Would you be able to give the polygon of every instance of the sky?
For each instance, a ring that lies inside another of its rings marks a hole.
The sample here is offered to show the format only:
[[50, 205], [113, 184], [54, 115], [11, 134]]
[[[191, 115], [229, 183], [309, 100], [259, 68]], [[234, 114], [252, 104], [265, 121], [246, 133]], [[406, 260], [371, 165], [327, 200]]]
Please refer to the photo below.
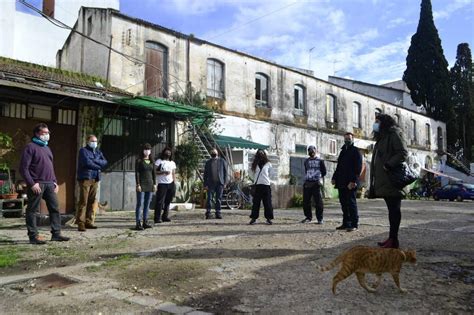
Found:
[[[412, 35], [416, 32], [419, 18], [421, 0], [256, 0], [120, 0], [120, 9], [124, 14], [135, 17], [236, 50], [283, 65], [313, 70], [316, 77], [326, 80], [329, 75], [333, 75], [376, 84], [380, 84], [401, 79], [406, 66], [406, 57]], [[455, 62], [457, 45], [467, 41], [472, 51], [474, 42], [474, 0], [432, 0], [433, 14], [446, 58], [451, 68]]]

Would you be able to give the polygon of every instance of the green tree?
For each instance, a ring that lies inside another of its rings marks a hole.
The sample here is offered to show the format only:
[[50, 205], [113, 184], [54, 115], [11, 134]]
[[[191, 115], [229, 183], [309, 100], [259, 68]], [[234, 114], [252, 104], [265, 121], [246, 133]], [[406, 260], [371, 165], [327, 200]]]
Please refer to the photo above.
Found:
[[456, 62], [450, 71], [450, 75], [452, 91], [452, 104], [454, 109], [455, 117], [452, 124], [448, 124], [448, 128], [457, 126], [455, 142], [450, 144], [452, 145], [459, 144], [459, 147], [463, 149], [464, 155], [468, 160], [472, 160], [472, 154], [471, 150], [472, 142], [472, 134], [473, 130], [472, 123], [473, 116], [472, 116], [474, 104], [471, 103], [471, 90], [473, 82], [472, 79], [472, 61], [471, 52], [468, 43], [460, 43], [457, 48]]
[[439, 120], [448, 121], [452, 115], [452, 111], [449, 105], [450, 99], [450, 93], [448, 64], [444, 56], [438, 32], [434, 24], [431, 4], [430, 0], [422, 0], [421, 5], [420, 18], [416, 33], [411, 37], [411, 43], [406, 60], [407, 67], [404, 73], [403, 78], [411, 92], [411, 97], [414, 103], [418, 106], [423, 106], [430, 117]]

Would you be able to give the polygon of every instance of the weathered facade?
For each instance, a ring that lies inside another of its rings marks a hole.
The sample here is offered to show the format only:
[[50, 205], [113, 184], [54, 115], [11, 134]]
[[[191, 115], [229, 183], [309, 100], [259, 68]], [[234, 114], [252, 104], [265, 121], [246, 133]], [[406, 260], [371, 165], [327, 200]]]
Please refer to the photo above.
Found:
[[365, 153], [369, 162], [372, 126], [376, 111], [395, 115], [406, 134], [411, 156], [411, 163], [430, 168], [437, 165], [436, 150], [445, 146], [445, 124], [383, 99], [352, 91], [348, 88], [313, 77], [307, 73], [286, 67], [180, 33], [137, 19], [132, 18], [113, 10], [84, 8], [80, 12], [75, 29], [119, 51], [143, 61], [138, 63], [72, 32], [57, 57], [58, 67], [95, 75], [108, 79], [112, 85], [139, 95], [151, 95], [165, 98], [174, 93], [183, 94], [186, 89], [191, 87], [207, 96], [207, 102], [220, 114], [218, 122], [224, 135], [239, 137], [270, 146], [269, 152], [279, 158], [276, 172], [275, 185], [287, 185], [291, 175], [300, 176], [301, 170], [293, 166], [306, 155], [306, 145], [315, 144], [320, 154], [328, 161], [329, 177], [335, 168], [335, 162], [343, 141], [343, 134], [348, 131], [355, 133], [356, 143]]

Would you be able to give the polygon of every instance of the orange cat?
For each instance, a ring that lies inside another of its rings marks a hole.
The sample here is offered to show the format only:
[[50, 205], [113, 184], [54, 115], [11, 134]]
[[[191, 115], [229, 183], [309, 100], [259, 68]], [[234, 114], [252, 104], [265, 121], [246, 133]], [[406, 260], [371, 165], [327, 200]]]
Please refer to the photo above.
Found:
[[[337, 284], [354, 273], [356, 274], [359, 284], [369, 292], [375, 292], [381, 281], [382, 273], [387, 272], [391, 274], [395, 283], [401, 292], [407, 292], [400, 287], [399, 274], [403, 262], [416, 263], [416, 253], [413, 249], [405, 251], [398, 249], [377, 248], [364, 246], [356, 246], [346, 251], [340, 255], [325, 267], [320, 267], [320, 271], [327, 271], [333, 268], [339, 264], [342, 264], [341, 268], [338, 273], [334, 276], [332, 290], [335, 295]], [[377, 282], [372, 288], [368, 287], [365, 278], [365, 273], [373, 273], [377, 275]]]

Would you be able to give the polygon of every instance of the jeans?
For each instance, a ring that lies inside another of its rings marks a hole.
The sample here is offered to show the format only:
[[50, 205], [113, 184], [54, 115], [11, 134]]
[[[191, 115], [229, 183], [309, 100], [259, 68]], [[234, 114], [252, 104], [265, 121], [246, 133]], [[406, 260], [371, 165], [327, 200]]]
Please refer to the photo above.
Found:
[[387, 205], [388, 210], [390, 227], [389, 238], [393, 239], [398, 240], [398, 233], [401, 220], [401, 198], [399, 197], [384, 197], [384, 199]]
[[223, 190], [223, 185], [219, 184], [214, 185], [216, 186], [209, 186], [208, 188], [207, 195], [206, 210], [206, 214], [210, 214], [211, 213], [213, 194], [214, 196], [214, 202], [215, 206], [216, 214], [217, 215], [221, 213], [221, 205]]
[[169, 184], [158, 184], [156, 195], [156, 201], [154, 219], [155, 223], [159, 221], [163, 210], [163, 214], [162, 219], [167, 219], [169, 214], [169, 207], [171, 202], [174, 197], [176, 188], [174, 182]]
[[[152, 193], [153, 192], [136, 192], [136, 197], [137, 199], [135, 212], [136, 218], [136, 222], [139, 223], [143, 218], [143, 222], [146, 222], [148, 218], [149, 207], [151, 199]], [[144, 199], [143, 210], [143, 215], [141, 219], [141, 211], [140, 211], [142, 204], [142, 199]]]
[[50, 218], [51, 226], [51, 233], [54, 235], [59, 235], [61, 228], [61, 220], [59, 211], [57, 195], [54, 191], [55, 187], [54, 183], [40, 183], [41, 193], [35, 195], [29, 186], [27, 193], [28, 200], [28, 204], [26, 210], [26, 222], [28, 233], [30, 240], [35, 238], [38, 233], [37, 228], [37, 224], [36, 215], [39, 209], [40, 205], [41, 199], [45, 199]]
[[264, 211], [264, 215], [267, 220], [274, 220], [273, 211], [271, 196], [271, 189], [270, 185], [257, 184], [256, 189], [255, 196], [253, 196], [253, 204], [251, 213], [250, 218], [254, 219], [258, 219], [259, 215], [260, 205], [263, 200]]
[[359, 219], [356, 198], [356, 189], [349, 190], [348, 188], [338, 188], [339, 195], [339, 199], [341, 206], [343, 214], [343, 220], [342, 225], [348, 228], [358, 228], [358, 223]]
[[87, 180], [80, 180], [79, 183], [80, 193], [78, 206], [76, 212], [76, 223], [83, 223], [92, 224], [94, 220], [93, 219], [93, 208], [97, 193], [98, 185], [98, 181], [92, 179]]
[[318, 182], [309, 187], [303, 187], [303, 208], [305, 217], [312, 220], [311, 200], [314, 199], [316, 206], [316, 217], [319, 222], [323, 220], [323, 209], [324, 207], [321, 194], [321, 187]]

